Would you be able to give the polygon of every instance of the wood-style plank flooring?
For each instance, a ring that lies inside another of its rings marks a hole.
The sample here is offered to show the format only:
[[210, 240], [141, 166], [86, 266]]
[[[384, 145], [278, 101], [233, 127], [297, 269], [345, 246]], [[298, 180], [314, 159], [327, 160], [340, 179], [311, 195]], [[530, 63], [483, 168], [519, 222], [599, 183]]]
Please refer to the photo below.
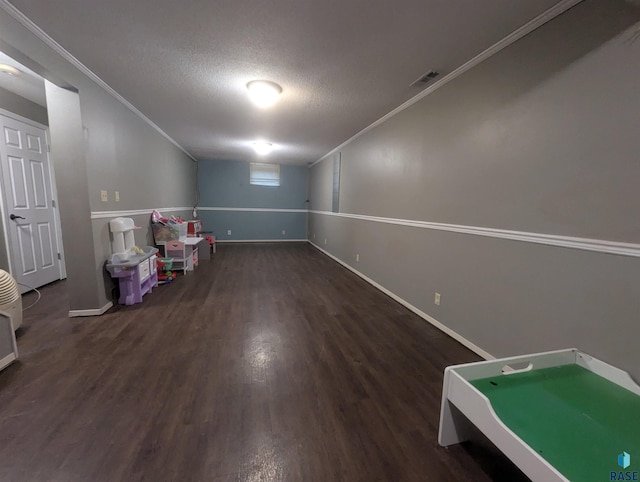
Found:
[[[528, 480], [484, 439], [444, 449], [436, 444], [443, 368], [447, 365], [477, 360], [477, 356], [306, 243], [290, 244], [220, 245], [213, 259], [172, 283], [155, 289], [138, 306], [117, 306], [101, 317], [68, 319], [65, 281], [42, 288], [42, 300], [25, 314], [24, 326], [17, 332], [21, 360], [0, 373], [0, 481], [448, 481]], [[36, 296], [32, 293], [25, 296], [26, 306]]]

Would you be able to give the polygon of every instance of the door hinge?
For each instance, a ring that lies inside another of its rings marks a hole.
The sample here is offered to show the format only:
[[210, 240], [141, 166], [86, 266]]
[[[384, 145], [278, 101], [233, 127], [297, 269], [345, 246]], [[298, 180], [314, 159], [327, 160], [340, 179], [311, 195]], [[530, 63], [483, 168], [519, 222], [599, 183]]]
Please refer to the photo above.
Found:
[[54, 200], [52, 200], [52, 207], [54, 207], [55, 209], [56, 205], [56, 201]]
[[50, 152], [50, 145], [48, 144], [46, 144], [47, 152], [51, 153]]
[[58, 260], [61, 260], [61, 253], [57, 253], [57, 256]]

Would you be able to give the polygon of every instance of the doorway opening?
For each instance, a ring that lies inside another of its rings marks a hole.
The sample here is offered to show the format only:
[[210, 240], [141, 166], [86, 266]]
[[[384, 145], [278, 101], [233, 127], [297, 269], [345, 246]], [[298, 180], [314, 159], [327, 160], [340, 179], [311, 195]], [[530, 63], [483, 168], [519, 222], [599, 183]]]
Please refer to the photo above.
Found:
[[48, 118], [44, 78], [4, 53], [0, 52], [0, 236], [5, 248], [0, 250], [0, 267], [10, 273], [19, 284], [22, 293], [66, 277], [61, 227], [55, 178], [54, 160], [50, 156]]

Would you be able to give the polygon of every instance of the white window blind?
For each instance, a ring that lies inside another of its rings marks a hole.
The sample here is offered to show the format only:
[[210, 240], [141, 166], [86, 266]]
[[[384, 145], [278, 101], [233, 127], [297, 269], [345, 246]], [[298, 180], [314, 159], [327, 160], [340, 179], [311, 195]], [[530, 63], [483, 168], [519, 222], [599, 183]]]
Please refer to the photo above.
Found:
[[254, 185], [269, 186], [280, 186], [280, 164], [274, 164], [260, 163], [250, 162], [250, 184]]

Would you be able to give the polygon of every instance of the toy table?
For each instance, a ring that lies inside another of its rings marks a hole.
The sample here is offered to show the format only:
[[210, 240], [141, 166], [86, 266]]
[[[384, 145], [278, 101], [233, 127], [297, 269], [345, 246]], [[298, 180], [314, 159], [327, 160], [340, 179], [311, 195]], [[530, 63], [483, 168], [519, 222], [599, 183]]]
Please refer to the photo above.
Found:
[[[569, 481], [637, 480], [637, 466], [618, 465], [618, 454], [640, 455], [640, 388], [627, 373], [575, 349], [557, 351], [447, 367], [444, 377], [439, 436], [440, 445], [445, 446], [468, 440], [472, 429], [470, 423], [474, 425], [482, 432], [533, 481]], [[618, 478], [628, 472], [632, 479]]]

